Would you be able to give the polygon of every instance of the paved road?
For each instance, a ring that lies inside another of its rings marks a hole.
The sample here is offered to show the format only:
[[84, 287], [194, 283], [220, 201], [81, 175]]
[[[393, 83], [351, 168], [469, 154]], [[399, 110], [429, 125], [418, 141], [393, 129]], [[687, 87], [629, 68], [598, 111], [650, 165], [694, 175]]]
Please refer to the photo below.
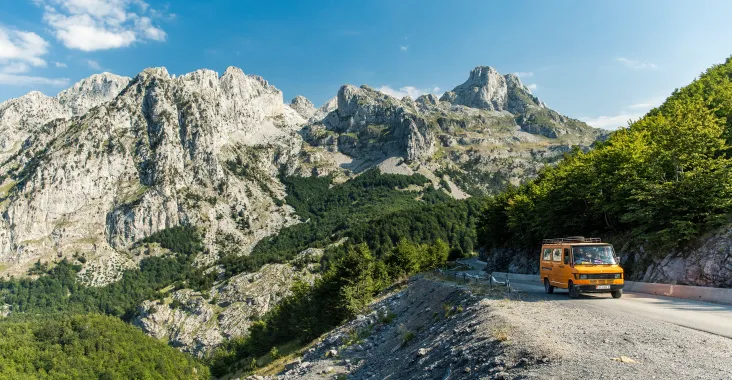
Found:
[[[583, 294], [580, 299], [569, 300], [567, 291], [562, 289], [556, 289], [553, 295], [545, 294], [543, 285], [538, 282], [528, 282], [512, 281], [511, 285], [515, 289], [530, 293], [542, 294], [548, 300], [559, 300], [580, 303], [589, 308], [600, 310], [609, 308], [631, 314], [711, 333], [732, 339], [732, 306], [638, 293], [625, 292], [621, 299], [612, 299], [610, 294]], [[469, 273], [474, 274], [480, 273], [485, 264], [475, 259], [461, 261], [474, 268]]]

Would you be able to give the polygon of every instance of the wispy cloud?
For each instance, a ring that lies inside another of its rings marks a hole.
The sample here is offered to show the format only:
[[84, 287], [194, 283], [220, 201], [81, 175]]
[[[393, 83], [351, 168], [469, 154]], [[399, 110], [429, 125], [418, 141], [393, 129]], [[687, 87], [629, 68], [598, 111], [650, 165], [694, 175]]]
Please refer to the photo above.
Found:
[[408, 51], [409, 47], [410, 46], [401, 45], [400, 47], [400, 51], [404, 51], [402, 52]]
[[615, 60], [620, 63], [629, 68], [637, 70], [650, 69], [658, 69], [657, 65], [653, 63], [644, 62], [636, 60], [623, 57], [617, 57]]
[[537, 89], [538, 87], [539, 86], [535, 83], [530, 84], [526, 85], [527, 88], [533, 91]]
[[0, 72], [10, 74], [15, 74], [26, 73], [30, 70], [30, 66], [24, 62], [14, 62], [0, 68]]
[[67, 64], [60, 62], [54, 62], [54, 65], [58, 68], [66, 68], [68, 67]]
[[643, 116], [642, 114], [630, 113], [622, 113], [612, 116], [601, 116], [593, 118], [587, 117], [579, 118], [583, 121], [589, 125], [598, 128], [606, 129], [610, 130], [614, 130], [618, 128], [627, 126], [630, 121], [636, 120]]
[[654, 97], [642, 102], [629, 105], [624, 110], [613, 116], [585, 117], [579, 119], [594, 127], [613, 130], [618, 128], [627, 126], [629, 121], [633, 120], [634, 121], [640, 119], [650, 109], [658, 106], [663, 102], [664, 98], [660, 97]]
[[87, 60], [86, 62], [89, 68], [93, 69], [94, 70], [102, 70], [101, 66], [97, 61], [93, 60]]
[[43, 20], [53, 29], [55, 35], [67, 48], [88, 51], [111, 49], [129, 46], [135, 42], [144, 40], [163, 41], [168, 37], [163, 30], [153, 24], [151, 17], [164, 18], [161, 12], [151, 9], [148, 4], [141, 0], [34, 0], [36, 4], [42, 6], [44, 10]]
[[648, 109], [652, 108], [656, 106], [656, 104], [648, 103], [639, 103], [635, 104], [628, 106], [628, 108], [633, 109]]
[[520, 78], [524, 78], [533, 77], [534, 75], [534, 73], [532, 72], [515, 72], [514, 74]]
[[376, 89], [379, 91], [396, 98], [400, 99], [406, 96], [408, 96], [415, 99], [423, 95], [432, 93], [437, 95], [441, 94], [439, 87], [427, 88], [422, 89], [412, 86], [405, 86], [401, 87], [397, 90], [387, 85], [384, 85]]
[[36, 85], [47, 85], [59, 87], [68, 85], [70, 79], [66, 78], [49, 78], [34, 76], [20, 75], [0, 73], [0, 84], [7, 85], [25, 86]]
[[632, 109], [642, 110], [645, 109], [650, 109], [658, 106], [663, 102], [664, 98], [660, 97], [655, 97], [657, 98], [652, 98], [640, 103], [633, 104], [628, 106], [627, 108]]

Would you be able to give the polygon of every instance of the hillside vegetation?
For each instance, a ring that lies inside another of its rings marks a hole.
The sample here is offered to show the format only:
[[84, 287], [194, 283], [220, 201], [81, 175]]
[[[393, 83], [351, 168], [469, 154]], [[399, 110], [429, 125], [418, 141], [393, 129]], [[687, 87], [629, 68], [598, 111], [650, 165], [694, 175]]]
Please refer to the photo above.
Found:
[[209, 379], [209, 373], [206, 367], [195, 363], [191, 358], [166, 344], [145, 335], [142, 331], [115, 318], [98, 315], [75, 315], [77, 316], [14, 317], [10, 319], [0, 319], [0, 377], [6, 379]]
[[81, 270], [81, 266], [70, 262], [65, 259], [59, 262], [53, 267], [40, 272], [41, 276], [36, 279], [25, 278], [6, 280], [0, 280], [0, 304], [9, 305], [11, 312], [32, 313], [55, 313], [59, 312], [82, 313], [100, 313], [120, 317], [128, 321], [136, 312], [138, 307], [143, 300], [161, 297], [159, 290], [175, 283], [180, 287], [203, 288], [210, 287], [214, 280], [212, 275], [203, 275], [202, 271], [191, 264], [195, 254], [201, 250], [200, 237], [194, 227], [182, 226], [161, 231], [145, 239], [143, 243], [158, 243], [163, 247], [169, 249], [175, 254], [161, 257], [149, 257], [142, 260], [139, 269], [126, 270], [119, 281], [102, 287], [87, 286], [78, 282], [77, 273]]
[[481, 220], [478, 234], [486, 247], [537, 244], [541, 238], [571, 235], [606, 235], [623, 234], [659, 250], [681, 246], [713, 228], [727, 222], [732, 208], [731, 143], [732, 137], [732, 60], [728, 59], [724, 64], [713, 66], [687, 87], [676, 91], [663, 104], [639, 120], [612, 134], [609, 139], [588, 152], [575, 151], [555, 166], [544, 169], [536, 180], [491, 199]]

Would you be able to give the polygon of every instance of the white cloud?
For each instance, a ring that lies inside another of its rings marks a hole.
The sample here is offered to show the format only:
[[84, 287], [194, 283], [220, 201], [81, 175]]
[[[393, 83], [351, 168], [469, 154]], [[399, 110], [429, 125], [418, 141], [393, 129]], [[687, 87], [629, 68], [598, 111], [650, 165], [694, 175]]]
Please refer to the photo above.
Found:
[[636, 60], [630, 59], [623, 57], [617, 57], [616, 60], [624, 65], [629, 68], [638, 70], [647, 69], [657, 69], [657, 65], [650, 63], [643, 62]]
[[166, 33], [158, 27], [154, 26], [151, 19], [142, 15], [147, 13], [152, 16], [164, 18], [161, 13], [150, 8], [148, 4], [141, 0], [34, 0], [44, 8], [44, 20], [53, 30], [56, 37], [68, 48], [86, 51], [102, 50], [125, 47], [142, 40], [164, 41], [167, 37]]
[[46, 66], [46, 61], [40, 57], [47, 53], [49, 43], [35, 33], [15, 30], [10, 30], [0, 27], [0, 64], [5, 64], [17, 62], [23, 62], [38, 67]]
[[93, 69], [94, 70], [102, 70], [101, 66], [100, 65], [97, 61], [93, 60], [87, 60], [86, 62], [89, 68]]
[[376, 89], [379, 91], [396, 98], [400, 99], [406, 96], [408, 96], [414, 99], [418, 98], [419, 96], [432, 93], [439, 96], [440, 92], [440, 88], [436, 87], [423, 89], [419, 89], [413, 86], [405, 86], [401, 87], [397, 90], [387, 85], [384, 85]]
[[638, 114], [621, 113], [621, 114], [613, 116], [601, 116], [594, 118], [585, 117], [580, 119], [589, 125], [598, 128], [613, 130], [617, 129], [619, 127], [623, 127], [627, 126], [630, 120], [636, 120], [644, 115]]
[[54, 65], [58, 68], [66, 68], [68, 67], [67, 64], [60, 62], [54, 62]]
[[60, 86], [68, 84], [68, 79], [64, 78], [46, 78], [37, 76], [23, 75], [31, 71], [32, 67], [44, 67], [48, 64], [42, 57], [47, 53], [49, 44], [45, 40], [35, 33], [4, 28], [0, 26], [0, 84], [5, 85], [16, 85], [20, 86], [37, 85], [49, 85]]
[[535, 91], [538, 87], [538, 85], [534, 83], [526, 85], [527, 88], [533, 91], [534, 89]]
[[32, 85], [45, 85], [56, 86], [60, 87], [68, 85], [70, 79], [66, 78], [49, 78], [34, 76], [19, 75], [0, 73], [0, 84], [7, 85], [27, 86]]
[[407, 46], [401, 45], [400, 47], [400, 51], [408, 51], [409, 47]]
[[534, 73], [532, 72], [515, 72], [514, 74], [520, 78], [524, 78], [533, 77], [534, 75]]

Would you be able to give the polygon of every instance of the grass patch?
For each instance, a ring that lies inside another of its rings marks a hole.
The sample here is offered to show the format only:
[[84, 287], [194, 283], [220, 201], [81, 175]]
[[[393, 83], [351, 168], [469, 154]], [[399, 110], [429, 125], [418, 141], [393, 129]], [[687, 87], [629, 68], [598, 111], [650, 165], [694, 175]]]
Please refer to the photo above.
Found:
[[384, 313], [379, 312], [377, 317], [379, 322], [383, 324], [388, 324], [396, 318], [396, 314], [390, 311]]
[[502, 326], [504, 327], [500, 327], [493, 329], [492, 334], [493, 338], [500, 342], [505, 342], [510, 340], [510, 336], [508, 327]]
[[8, 195], [9, 192], [17, 182], [12, 180], [11, 180], [1, 186], [0, 187], [0, 197], [4, 197]]
[[415, 333], [411, 331], [406, 331], [403, 335], [402, 343], [401, 346], [403, 347], [407, 345], [412, 341], [413, 341], [415, 337]]
[[254, 371], [257, 375], [264, 376], [273, 376], [283, 371], [286, 365], [302, 355], [305, 351], [313, 345], [313, 343], [304, 345], [296, 341], [285, 344], [276, 348], [276, 355], [272, 356], [272, 352], [275, 348], [267, 354], [257, 359], [257, 365], [258, 369]]
[[444, 318], [449, 318], [455, 315], [464, 311], [464, 309], [462, 305], [453, 305], [448, 303], [444, 303], [446, 304], [443, 304]]

